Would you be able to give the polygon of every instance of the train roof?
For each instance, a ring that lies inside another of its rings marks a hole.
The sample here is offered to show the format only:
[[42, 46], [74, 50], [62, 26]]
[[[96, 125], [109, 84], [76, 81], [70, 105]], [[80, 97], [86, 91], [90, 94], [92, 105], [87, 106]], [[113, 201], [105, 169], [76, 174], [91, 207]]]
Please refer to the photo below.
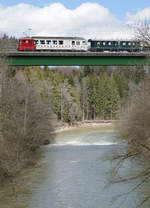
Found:
[[55, 39], [53, 40], [57, 39], [64, 40], [69, 40], [67, 39], [72, 40], [85, 40], [85, 38], [81, 37], [62, 37], [48, 36], [33, 36], [28, 38], [39, 39], [51, 39], [51, 40]]
[[102, 41], [107, 42], [105, 41], [118, 42], [116, 41], [120, 42], [118, 41], [122, 42], [121, 41], [133, 42], [131, 41], [138, 42], [137, 40], [133, 39], [90, 39], [92, 38], [88, 39], [88, 41]]

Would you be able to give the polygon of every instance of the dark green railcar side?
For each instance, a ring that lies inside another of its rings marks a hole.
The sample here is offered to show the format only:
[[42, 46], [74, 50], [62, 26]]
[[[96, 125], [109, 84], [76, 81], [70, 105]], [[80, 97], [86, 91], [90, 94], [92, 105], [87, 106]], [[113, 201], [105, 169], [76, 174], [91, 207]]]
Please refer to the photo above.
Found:
[[135, 41], [128, 41], [124, 40], [126, 41], [109, 40], [95, 40], [89, 39], [88, 42], [90, 42], [90, 48], [89, 50], [93, 52], [103, 52], [107, 51], [114, 52], [112, 51], [117, 52], [122, 51], [127, 52], [125, 51], [130, 52], [137, 52], [141, 50], [140, 47], [140, 43]]
[[141, 51], [140, 50], [140, 43], [136, 41], [120, 41], [119, 47], [119, 51], [135, 52]]
[[88, 43], [89, 41], [91, 45], [90, 50], [90, 51], [97, 52], [111, 51], [115, 51], [119, 49], [119, 43], [118, 41], [108, 40], [109, 41], [101, 40], [90, 40], [92, 39], [88, 40]]

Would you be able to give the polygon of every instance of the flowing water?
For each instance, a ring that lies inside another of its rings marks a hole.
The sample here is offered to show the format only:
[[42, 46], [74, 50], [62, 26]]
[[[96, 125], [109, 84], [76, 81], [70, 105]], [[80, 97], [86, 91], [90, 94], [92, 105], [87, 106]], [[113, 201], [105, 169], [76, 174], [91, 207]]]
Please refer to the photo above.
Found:
[[[126, 145], [117, 138], [114, 131], [110, 129], [105, 129], [96, 127], [96, 128], [76, 129], [62, 132], [57, 135], [56, 144], [46, 146], [43, 148], [42, 157], [37, 167], [26, 170], [12, 183], [8, 182], [5, 186], [1, 188], [0, 195], [0, 208], [128, 208], [126, 207], [135, 208], [146, 195], [149, 186], [145, 188], [138, 189], [128, 194], [125, 194], [135, 187], [139, 182], [138, 180], [130, 182], [127, 181], [123, 183], [108, 183], [112, 178], [111, 174], [114, 163], [108, 159], [112, 154], [125, 151]], [[134, 161], [127, 160], [120, 168], [119, 173], [120, 177], [126, 177], [130, 175], [135, 175], [142, 167]], [[149, 208], [150, 204], [146, 203], [141, 207], [145, 208]]]

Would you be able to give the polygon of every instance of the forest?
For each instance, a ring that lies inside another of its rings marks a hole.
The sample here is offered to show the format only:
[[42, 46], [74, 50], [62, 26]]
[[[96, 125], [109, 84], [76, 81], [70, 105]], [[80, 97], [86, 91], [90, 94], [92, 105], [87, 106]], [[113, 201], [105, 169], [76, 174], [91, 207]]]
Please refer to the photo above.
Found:
[[135, 91], [139, 83], [144, 80], [145, 76], [148, 72], [144, 68], [134, 67], [101, 67], [94, 66], [96, 67], [84, 66], [86, 67], [74, 68], [57, 68], [45, 67], [41, 69], [40, 67], [27, 67], [24, 71], [30, 83], [38, 88], [40, 85], [44, 85], [42, 87], [49, 90], [52, 107], [53, 112], [57, 115], [57, 121], [65, 122], [71, 124], [78, 121], [91, 120], [114, 120], [118, 119], [119, 112], [123, 110], [130, 102], [130, 98]]

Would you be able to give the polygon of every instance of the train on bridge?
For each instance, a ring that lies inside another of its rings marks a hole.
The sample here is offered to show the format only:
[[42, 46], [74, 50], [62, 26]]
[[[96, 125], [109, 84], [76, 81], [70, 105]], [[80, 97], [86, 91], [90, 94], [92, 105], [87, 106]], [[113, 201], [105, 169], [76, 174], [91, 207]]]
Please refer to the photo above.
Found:
[[32, 37], [28, 37], [20, 38], [19, 41], [17, 48], [18, 51], [63, 51], [76, 52], [74, 51], [81, 52], [131, 52], [140, 52], [147, 51], [150, 49], [142, 43], [138, 41], [126, 40], [100, 40], [90, 39], [86, 40], [85, 38], [77, 37], [50, 37], [34, 36]]

